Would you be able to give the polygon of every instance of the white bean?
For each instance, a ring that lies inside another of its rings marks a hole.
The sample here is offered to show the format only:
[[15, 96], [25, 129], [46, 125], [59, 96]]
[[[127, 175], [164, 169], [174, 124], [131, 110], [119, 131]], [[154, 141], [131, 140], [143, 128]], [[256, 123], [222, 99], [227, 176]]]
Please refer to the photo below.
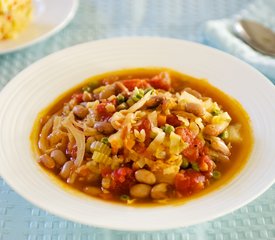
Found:
[[201, 104], [195, 103], [186, 103], [185, 107], [185, 111], [191, 113], [192, 113], [197, 116], [203, 116], [205, 114], [205, 110]]
[[169, 185], [166, 183], [160, 183], [156, 185], [152, 188], [151, 193], [151, 197], [154, 199], [163, 199], [168, 198], [168, 192], [169, 188], [168, 190]]
[[202, 96], [200, 93], [195, 90], [194, 90], [190, 88], [186, 88], [183, 90], [190, 94], [200, 99]]
[[140, 169], [135, 172], [135, 177], [138, 182], [143, 183], [150, 185], [152, 185], [156, 182], [156, 178], [154, 174], [152, 172], [145, 169]]
[[104, 90], [99, 93], [99, 98], [102, 99], [106, 99], [111, 96], [115, 94], [115, 90], [116, 88], [114, 84], [110, 85], [107, 85]]
[[230, 122], [223, 122], [219, 124], [210, 124], [206, 126], [205, 127], [203, 130], [204, 134], [206, 134], [212, 136], [218, 136], [220, 134], [228, 127], [229, 123]]
[[227, 156], [230, 156], [231, 155], [230, 151], [228, 147], [224, 142], [223, 140], [218, 137], [211, 137], [210, 140], [211, 141], [210, 146], [215, 150], [222, 153], [223, 154]]
[[219, 152], [215, 151], [210, 148], [209, 148], [208, 152], [209, 156], [211, 156], [212, 159], [216, 161], [224, 162], [228, 162], [230, 161], [229, 157]]
[[60, 150], [56, 149], [57, 150], [53, 150], [50, 155], [51, 157], [52, 158], [53, 158], [56, 163], [62, 166], [67, 160], [67, 159], [64, 153]]
[[150, 196], [151, 188], [152, 187], [146, 184], [137, 184], [133, 186], [130, 189], [130, 195], [134, 198], [146, 198]]
[[97, 187], [91, 186], [86, 186], [83, 190], [84, 192], [88, 194], [93, 196], [97, 196], [101, 193], [102, 193], [101, 189]]
[[55, 166], [55, 162], [49, 155], [45, 154], [43, 156], [42, 154], [39, 158], [39, 162], [40, 162], [46, 167], [50, 169], [53, 169]]

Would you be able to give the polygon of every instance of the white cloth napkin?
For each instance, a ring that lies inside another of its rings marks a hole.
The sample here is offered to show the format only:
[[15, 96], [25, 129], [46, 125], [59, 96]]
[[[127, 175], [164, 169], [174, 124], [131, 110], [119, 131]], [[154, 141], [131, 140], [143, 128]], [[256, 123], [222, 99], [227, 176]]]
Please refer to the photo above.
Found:
[[234, 23], [237, 19], [247, 19], [256, 21], [262, 24], [271, 29], [275, 32], [275, 0], [258, 0], [253, 3], [243, 10], [238, 14], [229, 19], [225, 19], [209, 21], [205, 24], [204, 32], [205, 38], [207, 44], [214, 47], [227, 52], [243, 60], [252, 65], [272, 80], [275, 85], [275, 57], [266, 56], [256, 51], [246, 44], [232, 33], [232, 27]]

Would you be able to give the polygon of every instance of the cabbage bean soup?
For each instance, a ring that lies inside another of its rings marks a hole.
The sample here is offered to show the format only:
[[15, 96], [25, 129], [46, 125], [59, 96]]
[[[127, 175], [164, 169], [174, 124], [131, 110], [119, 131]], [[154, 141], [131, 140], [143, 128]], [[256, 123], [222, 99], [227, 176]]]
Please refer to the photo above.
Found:
[[70, 186], [88, 195], [106, 200], [129, 204], [136, 204], [153, 203], [157, 205], [174, 201], [182, 201], [211, 191], [223, 185], [239, 172], [248, 158], [252, 145], [252, 133], [248, 116], [240, 104], [235, 100], [208, 83], [206, 80], [198, 79], [167, 69], [136, 69], [113, 72], [90, 78], [80, 85], [66, 92], [49, 106], [40, 113], [34, 126], [32, 136], [32, 141], [39, 164], [46, 170]]

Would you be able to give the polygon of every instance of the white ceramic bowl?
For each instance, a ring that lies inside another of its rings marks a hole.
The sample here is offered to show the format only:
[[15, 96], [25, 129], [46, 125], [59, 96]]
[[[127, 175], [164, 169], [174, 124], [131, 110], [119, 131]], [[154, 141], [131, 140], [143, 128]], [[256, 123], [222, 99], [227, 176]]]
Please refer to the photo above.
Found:
[[[50, 55], [30, 66], [13, 79], [3, 90], [0, 95], [0, 104], [1, 108], [0, 117], [0, 169], [2, 177], [15, 191], [34, 204], [56, 215], [85, 224], [113, 229], [134, 230], [155, 230], [181, 227], [212, 219], [232, 211], [251, 201], [262, 193], [275, 181], [275, 149], [273, 139], [275, 135], [275, 88], [263, 75], [248, 65], [229, 55], [199, 44], [179, 40], [156, 38], [122, 38], [87, 43], [75, 46]], [[38, 165], [32, 157], [29, 138], [33, 124], [38, 112], [62, 93], [88, 77], [113, 70], [128, 68], [145, 67], [158, 66], [166, 67], [198, 77], [206, 78], [214, 85], [238, 100], [247, 111], [251, 118], [255, 140], [255, 145], [250, 158], [243, 170], [228, 184], [216, 191], [178, 206], [171, 206], [148, 208], [138, 208], [114, 204], [73, 194], [55, 183]]]

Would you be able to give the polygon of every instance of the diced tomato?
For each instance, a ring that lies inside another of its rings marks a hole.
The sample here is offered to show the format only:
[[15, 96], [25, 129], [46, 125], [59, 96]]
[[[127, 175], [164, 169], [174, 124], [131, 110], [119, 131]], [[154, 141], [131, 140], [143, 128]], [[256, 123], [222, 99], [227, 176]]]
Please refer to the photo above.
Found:
[[141, 122], [141, 123], [138, 127], [138, 131], [142, 131], [140, 130], [144, 129], [146, 134], [146, 138], [149, 138], [150, 137], [151, 125], [150, 121], [146, 118], [144, 118]]
[[119, 194], [128, 194], [129, 192], [130, 187], [134, 184], [135, 181], [134, 172], [131, 168], [126, 167], [122, 167], [118, 169], [113, 171], [111, 174], [111, 185], [109, 190], [112, 192]]
[[178, 119], [176, 115], [172, 114], [168, 115], [166, 118], [166, 122], [171, 125], [175, 127], [178, 127], [182, 125], [182, 122], [179, 120]]
[[214, 171], [215, 165], [215, 164], [208, 155], [202, 155], [198, 160], [198, 164], [200, 171], [202, 171], [206, 174], [212, 173], [213, 169]]
[[204, 155], [204, 145], [202, 141], [194, 136], [194, 135], [188, 128], [182, 127], [178, 127], [177, 129], [176, 127], [175, 133], [181, 136], [184, 142], [188, 143], [189, 144], [187, 148], [183, 150], [183, 154], [188, 160], [192, 162], [196, 161], [199, 157], [200, 156]]
[[133, 170], [127, 167], [123, 167], [118, 169], [114, 171], [113, 171], [112, 175], [114, 180], [120, 182], [120, 183], [124, 183], [127, 179], [127, 178], [131, 176], [133, 172]]
[[98, 114], [101, 119], [101, 120], [105, 120], [110, 118], [112, 115], [112, 113], [109, 113], [106, 108], [107, 102], [102, 103], [98, 104], [96, 109]]
[[187, 144], [191, 144], [193, 142], [194, 136], [192, 132], [187, 128], [183, 127], [178, 127], [177, 129], [176, 127], [175, 133], [181, 136], [184, 142], [189, 143]]
[[168, 91], [170, 89], [171, 85], [171, 81], [169, 76], [165, 73], [162, 73], [156, 76], [151, 79], [148, 80], [148, 83], [153, 87], [157, 89], [162, 89]]
[[206, 180], [205, 176], [200, 173], [201, 172], [196, 172], [196, 171], [192, 169], [188, 169], [188, 170], [178, 173], [175, 178], [175, 185], [176, 191], [180, 194], [185, 196], [192, 195], [192, 194], [201, 190], [204, 189]]
[[130, 91], [134, 90], [135, 87], [143, 89], [145, 89], [149, 87], [150, 87], [150, 86], [145, 79], [125, 79], [127, 80], [123, 80], [122, 82], [126, 88]]
[[108, 167], [104, 167], [103, 169], [102, 167], [101, 173], [102, 177], [106, 177], [110, 175], [111, 175], [112, 171], [112, 169]]
[[83, 93], [74, 93], [71, 98], [72, 98], [73, 100], [74, 98], [77, 103], [81, 103], [83, 100]]
[[202, 152], [203, 148], [203, 142], [197, 138], [196, 137], [193, 141], [189, 142], [189, 146], [185, 149], [183, 151], [183, 155], [187, 158], [192, 162], [196, 161], [199, 157]]
[[105, 109], [107, 103], [101, 103], [99, 104], [98, 104], [96, 109], [98, 113], [98, 114], [103, 115], [107, 113], [106, 107]]
[[198, 149], [193, 147], [194, 146], [188, 146], [185, 150], [184, 148], [183, 154], [190, 162], [194, 162], [198, 159], [199, 155]]

